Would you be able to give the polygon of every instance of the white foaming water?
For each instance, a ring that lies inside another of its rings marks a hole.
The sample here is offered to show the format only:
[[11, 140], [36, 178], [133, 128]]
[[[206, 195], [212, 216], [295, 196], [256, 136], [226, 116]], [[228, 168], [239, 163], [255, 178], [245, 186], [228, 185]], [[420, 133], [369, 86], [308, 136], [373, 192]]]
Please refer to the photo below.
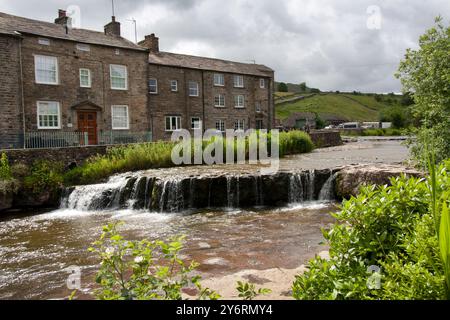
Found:
[[319, 199], [320, 201], [327, 200], [332, 200], [334, 197], [333, 191], [335, 178], [336, 178], [336, 175], [331, 172], [330, 176], [325, 183], [322, 188], [319, 195]]
[[305, 201], [307, 202], [291, 204], [287, 207], [281, 208], [274, 210], [277, 212], [282, 212], [300, 210], [298, 209], [315, 210], [322, 209], [326, 208], [330, 206], [330, 202], [326, 201]]
[[126, 184], [130, 177], [129, 173], [128, 175], [117, 175], [110, 178], [106, 183], [100, 184], [81, 186], [77, 186], [71, 193], [66, 200], [62, 201], [62, 208], [73, 209], [80, 211], [85, 211], [89, 210], [92, 206], [94, 204], [102, 199], [105, 192], [112, 192], [111, 201], [114, 201], [114, 198], [119, 195], [121, 189], [126, 186]]

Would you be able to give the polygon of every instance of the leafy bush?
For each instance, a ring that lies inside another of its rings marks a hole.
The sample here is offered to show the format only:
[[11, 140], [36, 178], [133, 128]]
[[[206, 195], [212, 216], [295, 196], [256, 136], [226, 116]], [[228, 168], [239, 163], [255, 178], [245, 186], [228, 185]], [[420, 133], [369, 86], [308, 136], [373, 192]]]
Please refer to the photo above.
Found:
[[[293, 285], [293, 294], [296, 299], [443, 299], [447, 298], [443, 264], [436, 235], [435, 218], [432, 212], [432, 179], [425, 179], [399, 177], [391, 180], [392, 186], [367, 186], [362, 188], [359, 196], [343, 202], [340, 212], [333, 215], [338, 221], [329, 231], [324, 231], [324, 235], [330, 247], [330, 261], [315, 257], [309, 264], [309, 270], [302, 275], [297, 277]], [[437, 199], [450, 188], [450, 162], [441, 167], [436, 178], [435, 189]], [[370, 266], [381, 267], [381, 274], [378, 274], [381, 286], [377, 291], [367, 285], [373, 275], [367, 272]]]
[[7, 180], [12, 179], [12, 175], [11, 170], [7, 156], [5, 153], [2, 153], [0, 159], [0, 180]]
[[63, 170], [63, 165], [58, 162], [52, 162], [44, 160], [40, 160], [35, 162], [32, 166], [30, 175], [25, 177], [24, 182], [24, 188], [32, 192], [33, 194], [38, 195], [46, 191], [52, 193], [60, 189], [63, 184], [63, 180], [62, 176]]
[[25, 164], [21, 163], [18, 163], [11, 166], [11, 172], [13, 177], [17, 179], [22, 180], [27, 176], [31, 174], [31, 171], [29, 166]]
[[120, 224], [116, 223], [104, 227], [100, 239], [93, 244], [89, 251], [96, 253], [102, 261], [95, 281], [102, 287], [95, 292], [96, 298], [103, 300], [182, 300], [182, 289], [193, 285], [200, 291], [198, 299], [207, 299], [216, 300], [221, 297], [215, 292], [200, 285], [200, 276], [191, 276], [192, 272], [197, 268], [198, 264], [193, 261], [188, 264], [180, 259], [179, 254], [183, 247], [183, 237], [174, 238], [168, 243], [161, 241], [126, 241], [118, 232], [117, 228]]
[[239, 293], [239, 295], [238, 296], [244, 300], [252, 300], [261, 295], [266, 295], [271, 293], [271, 290], [266, 288], [259, 288], [257, 291], [255, 285], [251, 283], [238, 281], [236, 289]]
[[0, 180], [0, 195], [16, 194], [20, 186], [19, 182], [15, 179], [9, 179], [7, 180]]
[[314, 145], [310, 137], [307, 133], [301, 131], [293, 130], [295, 131], [284, 132], [280, 132], [280, 140], [279, 144], [280, 154], [280, 158], [286, 155], [304, 153], [310, 152], [314, 149]]

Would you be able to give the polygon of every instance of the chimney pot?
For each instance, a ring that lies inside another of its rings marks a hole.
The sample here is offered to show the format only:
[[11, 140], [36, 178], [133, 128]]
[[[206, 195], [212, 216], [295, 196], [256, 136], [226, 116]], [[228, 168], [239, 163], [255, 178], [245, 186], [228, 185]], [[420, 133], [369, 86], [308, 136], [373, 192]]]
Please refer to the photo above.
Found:
[[104, 30], [105, 34], [110, 35], [112, 35], [120, 37], [121, 35], [121, 28], [120, 23], [116, 21], [115, 16], [112, 16], [112, 21], [106, 25], [104, 26]]
[[159, 51], [159, 38], [154, 35], [156, 34], [153, 33], [149, 35], [146, 35], [144, 40], [138, 43], [140, 45], [149, 49], [151, 53], [158, 53]]
[[57, 24], [61, 25], [66, 26], [70, 25], [70, 17], [68, 17], [65, 10], [59, 9], [58, 12], [58, 18], [55, 19], [55, 24]]

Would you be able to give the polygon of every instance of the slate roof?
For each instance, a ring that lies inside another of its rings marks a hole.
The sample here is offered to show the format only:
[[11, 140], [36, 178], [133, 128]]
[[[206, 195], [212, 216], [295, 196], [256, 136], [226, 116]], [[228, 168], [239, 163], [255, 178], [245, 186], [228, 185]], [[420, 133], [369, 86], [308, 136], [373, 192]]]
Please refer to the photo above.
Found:
[[263, 65], [242, 63], [218, 59], [195, 56], [165, 52], [149, 53], [149, 63], [153, 64], [187, 68], [194, 69], [224, 72], [242, 74], [253, 75], [265, 77], [271, 77], [273, 70]]
[[45, 37], [54, 38], [78, 42], [90, 44], [94, 44], [122, 48], [145, 51], [148, 50], [124, 38], [111, 35], [107, 35], [102, 32], [95, 31], [84, 29], [71, 28], [66, 34], [66, 29], [64, 26], [53, 23], [46, 22], [15, 16], [0, 12], [0, 33], [13, 35], [17, 32], [31, 34]]

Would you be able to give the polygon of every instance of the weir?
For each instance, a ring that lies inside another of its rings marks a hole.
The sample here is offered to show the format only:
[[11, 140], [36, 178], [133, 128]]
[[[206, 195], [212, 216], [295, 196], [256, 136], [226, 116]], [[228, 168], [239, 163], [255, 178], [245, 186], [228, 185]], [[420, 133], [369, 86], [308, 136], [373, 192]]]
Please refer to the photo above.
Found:
[[143, 210], [154, 212], [175, 213], [193, 209], [214, 208], [226, 208], [231, 209], [262, 206], [281, 206], [319, 200], [324, 201], [335, 200], [335, 182], [336, 172], [332, 170], [309, 170], [311, 171], [288, 172], [282, 172], [272, 175], [226, 173], [210, 176], [185, 176], [181, 175], [160, 177], [149, 175], [145, 172], [117, 175], [110, 178], [106, 183], [69, 188], [65, 191], [60, 207], [84, 211], [90, 211], [124, 209]]

